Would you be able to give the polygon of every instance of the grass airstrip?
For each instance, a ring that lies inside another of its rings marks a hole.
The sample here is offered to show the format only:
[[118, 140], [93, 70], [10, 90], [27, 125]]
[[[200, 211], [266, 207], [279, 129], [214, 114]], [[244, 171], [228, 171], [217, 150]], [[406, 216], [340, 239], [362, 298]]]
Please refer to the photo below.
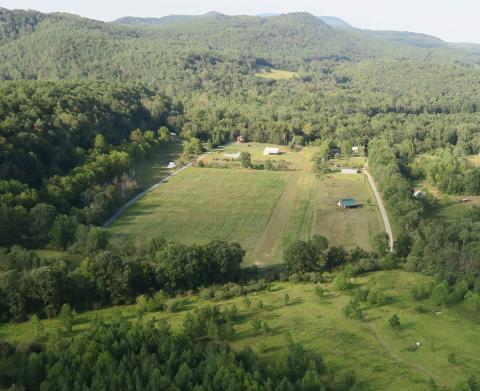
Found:
[[[215, 239], [239, 242], [247, 252], [247, 263], [263, 265], [280, 263], [282, 250], [295, 239], [306, 239], [318, 233], [327, 237], [332, 244], [370, 249], [373, 236], [384, 229], [371, 187], [363, 174], [345, 175], [334, 173], [321, 178], [314, 172], [312, 159], [317, 151], [316, 147], [308, 147], [297, 153], [284, 147], [284, 155], [265, 157], [262, 152], [267, 145], [252, 143], [231, 145], [226, 149], [211, 153], [204, 158], [204, 167], [189, 167], [140, 199], [137, 203], [125, 211], [109, 228], [114, 241], [145, 241], [154, 236], [189, 244], [206, 242]], [[248, 169], [242, 168], [239, 162], [224, 156], [246, 150], [251, 153], [254, 165], [264, 163], [268, 159], [275, 161], [283, 160], [287, 170], [279, 171]], [[347, 197], [354, 197], [362, 204], [361, 208], [350, 210], [337, 207], [336, 200]]]
[[[330, 368], [339, 373], [354, 369], [360, 381], [355, 390], [432, 390], [432, 380], [440, 389], [451, 388], [469, 375], [480, 373], [480, 357], [477, 352], [480, 339], [480, 320], [469, 315], [462, 305], [443, 308], [436, 307], [427, 300], [415, 302], [409, 292], [413, 286], [428, 280], [428, 277], [415, 273], [394, 270], [364, 275], [354, 281], [355, 286], [373, 285], [384, 292], [387, 303], [381, 306], [362, 304], [364, 320], [360, 321], [346, 318], [341, 310], [351, 299], [351, 291], [340, 292], [333, 289], [330, 279], [319, 285], [326, 291], [323, 296], [316, 295], [316, 283], [274, 282], [269, 290], [250, 294], [250, 305], [241, 296], [225, 300], [219, 299], [213, 301], [224, 309], [236, 305], [239, 314], [234, 323], [234, 334], [228, 341], [238, 350], [250, 346], [265, 359], [284, 353], [287, 349], [286, 334], [290, 334], [294, 341], [302, 343], [308, 350], [320, 353]], [[196, 294], [169, 300], [183, 301], [185, 305], [177, 312], [157, 312], [144, 314], [143, 320], [154, 319], [168, 321], [174, 331], [181, 329], [187, 311], [212, 303]], [[131, 305], [86, 312], [78, 315], [72, 335], [87, 327], [90, 321], [98, 316], [108, 321], [113, 318], [125, 321], [138, 319], [138, 310], [135, 305]], [[38, 330], [30, 322], [19, 324], [0, 324], [0, 338], [14, 343], [26, 339], [34, 339]], [[58, 320], [41, 320], [44, 333], [51, 333], [58, 329]], [[395, 331], [389, 327], [388, 320], [394, 313], [400, 317], [401, 330]], [[255, 320], [268, 323], [268, 329], [258, 330], [252, 326]], [[290, 301], [284, 300], [287, 293]]]

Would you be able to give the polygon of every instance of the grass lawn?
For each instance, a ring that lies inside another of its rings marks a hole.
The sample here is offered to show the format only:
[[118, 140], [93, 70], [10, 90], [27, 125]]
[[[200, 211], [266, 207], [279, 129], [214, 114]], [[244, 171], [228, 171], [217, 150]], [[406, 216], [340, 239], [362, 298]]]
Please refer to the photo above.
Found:
[[264, 67], [258, 67], [256, 74], [256, 76], [262, 78], [266, 79], [279, 80], [287, 80], [297, 78], [300, 76], [297, 72], [293, 72], [285, 70], [281, 70], [271, 69]]
[[[328, 291], [323, 298], [315, 295], [315, 285], [305, 283], [275, 282], [269, 291], [250, 294], [251, 306], [246, 306], [242, 297], [215, 302], [222, 307], [234, 305], [239, 309], [239, 317], [234, 326], [235, 334], [229, 342], [238, 350], [249, 345], [265, 359], [285, 352], [287, 343], [285, 338], [287, 333], [310, 350], [322, 354], [328, 366], [338, 372], [354, 369], [360, 382], [357, 389], [362, 390], [429, 390], [429, 382], [432, 378], [438, 386], [451, 387], [470, 374], [480, 372], [480, 357], [477, 352], [480, 339], [480, 319], [468, 316], [461, 305], [443, 309], [434, 307], [429, 301], [414, 302], [409, 293], [412, 286], [428, 279], [424, 275], [399, 271], [375, 272], [355, 279], [355, 286], [361, 286], [372, 280], [379, 289], [383, 290], [387, 298], [387, 305], [372, 307], [362, 303], [364, 321], [346, 319], [341, 310], [350, 300], [351, 292], [336, 292], [329, 281], [320, 285]], [[137, 317], [136, 306], [124, 306], [88, 312], [80, 315], [73, 332], [82, 331], [95, 316], [101, 316], [108, 320], [114, 317], [130, 320]], [[166, 319], [176, 331], [180, 329], [187, 310], [210, 304], [196, 295], [186, 297], [188, 302], [185, 310], [177, 313], [156, 312], [145, 315], [145, 319]], [[0, 338], [12, 342], [35, 337], [35, 333], [29, 323], [0, 325]], [[271, 332], [253, 331], [251, 323], [256, 318], [268, 323]], [[402, 328], [397, 332], [388, 327], [388, 319], [394, 314], [398, 314]], [[45, 320], [41, 322], [46, 332], [52, 332], [57, 326], [56, 320]], [[284, 298], [287, 292], [291, 301], [286, 305]], [[416, 310], [420, 303], [423, 308], [423, 313]]]
[[[284, 155], [263, 157], [264, 144], [252, 143], [233, 145], [222, 151], [213, 152], [204, 158], [205, 163], [223, 160], [233, 167], [228, 169], [190, 167], [142, 198], [130, 208], [109, 228], [113, 236], [113, 240], [141, 242], [153, 237], [163, 237], [167, 239], [187, 243], [202, 243], [214, 239], [238, 241], [247, 252], [247, 264], [266, 265], [280, 263], [282, 250], [294, 240], [310, 238], [314, 234], [324, 234], [333, 244], [370, 249], [372, 237], [383, 229], [380, 215], [374, 202], [374, 197], [364, 175], [349, 175], [333, 174], [321, 180], [313, 171], [312, 159], [317, 150], [314, 146], [306, 148], [301, 152], [293, 152], [283, 147]], [[289, 171], [250, 170], [241, 168], [238, 163], [225, 160], [224, 153], [234, 153], [238, 151], [251, 152], [253, 164], [267, 160], [284, 160], [288, 163]], [[338, 199], [353, 196], [364, 205], [356, 210], [339, 209], [335, 204]]]
[[174, 161], [178, 158], [182, 151], [182, 143], [169, 143], [169, 144], [156, 147], [150, 156], [141, 161], [135, 163], [134, 170], [138, 184], [141, 189], [145, 189], [158, 182], [169, 173], [167, 166], [170, 161]]

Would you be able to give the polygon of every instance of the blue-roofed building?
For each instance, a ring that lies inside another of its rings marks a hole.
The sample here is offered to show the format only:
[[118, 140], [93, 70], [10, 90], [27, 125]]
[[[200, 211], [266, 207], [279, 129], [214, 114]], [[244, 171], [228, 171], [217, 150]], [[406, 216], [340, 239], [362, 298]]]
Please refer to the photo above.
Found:
[[344, 198], [346, 199], [342, 199], [338, 200], [337, 205], [338, 206], [344, 208], [355, 208], [361, 205], [353, 198]]

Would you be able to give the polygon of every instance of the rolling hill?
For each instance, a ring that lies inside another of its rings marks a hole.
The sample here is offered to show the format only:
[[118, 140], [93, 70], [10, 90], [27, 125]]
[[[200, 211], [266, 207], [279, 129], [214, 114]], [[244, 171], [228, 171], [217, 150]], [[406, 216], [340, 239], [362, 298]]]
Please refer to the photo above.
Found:
[[244, 16], [228, 16], [213, 12], [198, 16], [187, 16], [175, 15], [162, 18], [122, 18], [111, 23], [105, 23], [73, 15], [57, 13], [45, 14], [41, 12], [0, 9], [0, 61], [3, 65], [0, 74], [0, 79], [38, 79], [99, 78], [123, 81], [135, 80], [158, 87], [170, 81], [180, 79], [185, 70], [192, 69], [201, 73], [206, 63], [215, 67], [226, 66], [235, 67], [238, 74], [250, 74], [257, 60], [272, 67], [296, 71], [318, 61], [355, 62], [375, 58], [406, 58], [423, 61], [475, 63], [478, 55], [460, 48], [449, 47], [434, 39], [405, 33], [375, 33], [348, 31], [338, 19], [330, 18], [324, 21], [308, 13], [295, 13], [268, 17]]

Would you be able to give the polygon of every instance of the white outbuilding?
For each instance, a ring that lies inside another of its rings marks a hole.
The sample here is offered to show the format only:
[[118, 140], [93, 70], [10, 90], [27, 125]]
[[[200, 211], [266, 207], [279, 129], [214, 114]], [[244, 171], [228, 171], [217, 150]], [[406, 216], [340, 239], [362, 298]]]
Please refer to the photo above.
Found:
[[341, 173], [344, 174], [358, 174], [358, 169], [352, 168], [342, 168]]
[[278, 155], [280, 154], [280, 150], [279, 148], [271, 147], [266, 147], [264, 150], [263, 155]]
[[172, 169], [176, 168], [176, 163], [174, 162], [169, 162], [168, 166], [167, 167], [168, 169]]

